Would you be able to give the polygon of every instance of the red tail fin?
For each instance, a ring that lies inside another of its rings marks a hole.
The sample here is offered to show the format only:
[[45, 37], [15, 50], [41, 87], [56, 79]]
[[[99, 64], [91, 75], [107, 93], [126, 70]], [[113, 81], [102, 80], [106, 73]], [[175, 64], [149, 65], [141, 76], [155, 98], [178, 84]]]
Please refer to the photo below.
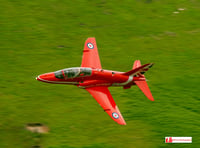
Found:
[[141, 64], [140, 60], [136, 60], [133, 65], [133, 68], [131, 69], [134, 69], [140, 66], [141, 66]]

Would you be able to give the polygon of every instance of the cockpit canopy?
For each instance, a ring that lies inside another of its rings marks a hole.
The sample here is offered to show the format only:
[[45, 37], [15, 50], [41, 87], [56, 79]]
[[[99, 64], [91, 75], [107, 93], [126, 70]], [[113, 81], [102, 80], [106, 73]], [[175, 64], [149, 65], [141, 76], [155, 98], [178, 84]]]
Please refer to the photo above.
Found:
[[92, 73], [92, 69], [90, 68], [75, 67], [73, 67], [75, 68], [69, 68], [61, 70], [54, 72], [56, 78], [61, 79], [68, 79], [72, 78], [81, 77], [90, 76]]

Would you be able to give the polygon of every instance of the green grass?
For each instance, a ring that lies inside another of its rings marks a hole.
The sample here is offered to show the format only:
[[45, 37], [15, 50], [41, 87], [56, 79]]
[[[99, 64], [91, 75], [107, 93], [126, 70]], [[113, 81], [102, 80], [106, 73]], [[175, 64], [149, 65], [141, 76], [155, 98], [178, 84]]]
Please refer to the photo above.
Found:
[[[161, 148], [174, 147], [179, 148], [198, 147], [200, 139], [200, 120], [199, 79], [200, 71], [199, 67], [200, 47], [200, 2], [196, 0], [170, 0], [166, 1], [148, 0], [104, 1], [105, 0], [87, 1], [76, 0], [72, 1], [57, 0], [37, 1], [0, 0], [0, 72], [0, 148], [26, 148], [35, 145], [39, 145], [43, 148], [131, 148]], [[154, 103], [149, 101], [136, 86], [126, 91], [119, 87], [109, 88], [127, 123], [127, 126], [121, 126], [112, 121], [91, 96], [85, 90], [66, 85], [54, 85], [42, 83], [35, 80], [36, 75], [69, 67], [80, 66], [83, 46], [87, 37], [96, 37], [101, 61], [103, 68], [121, 71], [131, 70], [134, 60], [139, 59], [144, 63], [152, 62], [156, 64], [146, 75], [149, 86], [155, 99]], [[50, 128], [50, 133], [43, 135], [33, 134], [25, 130], [24, 125], [31, 122], [42, 122]], [[164, 144], [164, 136], [193, 136], [193, 144]], [[179, 8], [186, 8], [178, 14], [172, 13]]]

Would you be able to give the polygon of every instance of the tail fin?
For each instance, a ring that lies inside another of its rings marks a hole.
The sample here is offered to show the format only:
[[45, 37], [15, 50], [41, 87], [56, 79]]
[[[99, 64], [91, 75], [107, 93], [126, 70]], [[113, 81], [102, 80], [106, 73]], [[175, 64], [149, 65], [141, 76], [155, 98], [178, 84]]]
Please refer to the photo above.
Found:
[[[133, 65], [133, 69], [130, 71], [123, 74], [128, 75], [130, 75], [140, 77], [146, 78], [145, 77], [143, 74], [153, 66], [153, 63], [146, 64], [141, 66], [140, 60], [136, 60]], [[154, 99], [151, 93], [146, 81], [145, 82], [145, 78], [144, 81], [134, 81], [136, 84], [146, 96], [149, 100], [154, 101]]]
[[131, 69], [134, 69], [140, 66], [141, 66], [141, 64], [140, 60], [136, 60], [133, 65], [133, 68]]

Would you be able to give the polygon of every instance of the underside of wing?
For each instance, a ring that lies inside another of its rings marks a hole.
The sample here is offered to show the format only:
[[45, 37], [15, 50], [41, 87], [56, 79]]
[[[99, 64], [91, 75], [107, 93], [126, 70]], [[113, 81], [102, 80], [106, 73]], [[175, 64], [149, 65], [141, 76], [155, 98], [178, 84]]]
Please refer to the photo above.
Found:
[[82, 61], [81, 67], [88, 67], [102, 69], [100, 60], [99, 56], [96, 42], [95, 38], [88, 38], [85, 43], [83, 52]]
[[101, 106], [104, 110], [113, 120], [119, 124], [124, 125], [126, 125], [126, 123], [123, 118], [123, 117], [120, 112], [114, 100], [107, 87], [93, 87], [89, 88], [86, 88], [86, 89], [95, 99]]

